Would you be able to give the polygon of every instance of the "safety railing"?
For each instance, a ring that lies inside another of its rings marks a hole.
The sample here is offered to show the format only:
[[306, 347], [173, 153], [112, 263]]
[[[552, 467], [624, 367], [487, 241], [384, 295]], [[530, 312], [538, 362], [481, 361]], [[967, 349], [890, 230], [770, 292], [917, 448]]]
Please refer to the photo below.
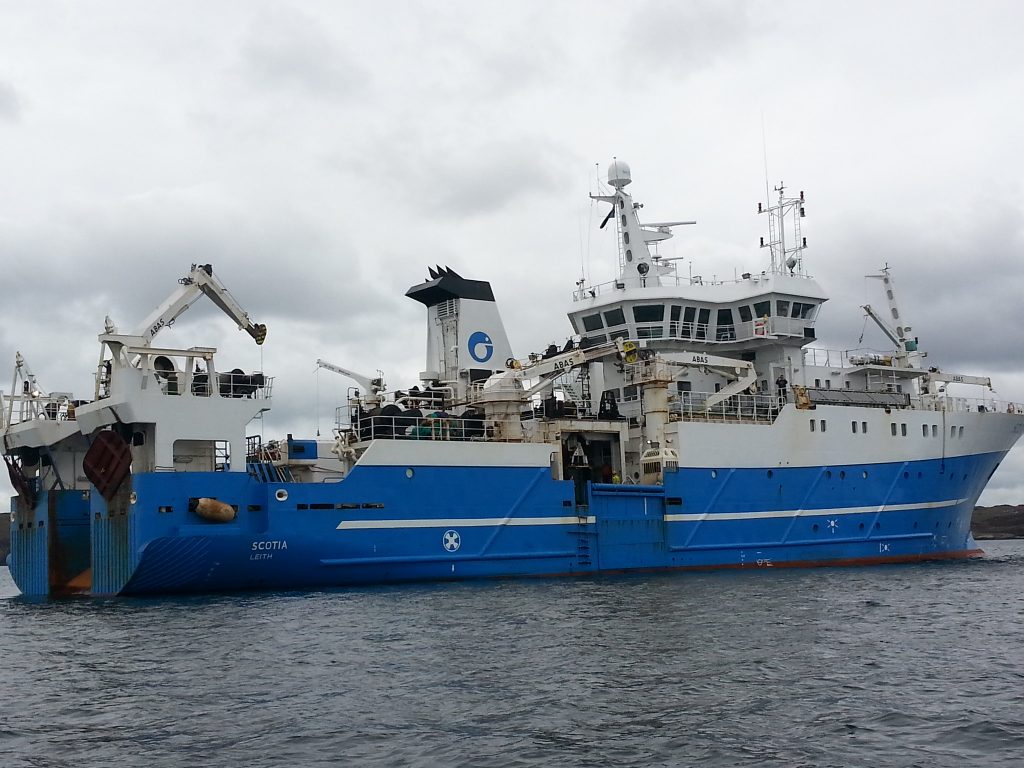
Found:
[[1024, 404], [1016, 402], [1000, 400], [993, 398], [969, 398], [946, 395], [924, 395], [916, 399], [916, 405], [924, 410], [952, 412], [966, 412], [1024, 414]]
[[0, 407], [2, 411], [0, 418], [0, 427], [9, 427], [23, 422], [37, 420], [62, 421], [75, 421], [75, 408], [88, 401], [73, 400], [70, 393], [35, 394], [31, 393], [8, 395], [0, 392]]
[[717, 393], [703, 392], [682, 392], [670, 400], [669, 406], [670, 420], [720, 422], [759, 424], [772, 424], [786, 400], [775, 395], [763, 394], [744, 394], [734, 395], [708, 407], [707, 400]]

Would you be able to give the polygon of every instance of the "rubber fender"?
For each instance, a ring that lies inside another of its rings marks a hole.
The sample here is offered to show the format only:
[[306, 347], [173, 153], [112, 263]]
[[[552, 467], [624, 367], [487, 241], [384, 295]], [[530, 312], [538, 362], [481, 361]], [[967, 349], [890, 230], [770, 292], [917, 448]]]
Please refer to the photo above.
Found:
[[234, 520], [237, 514], [235, 508], [228, 504], [212, 498], [204, 497], [198, 499], [195, 510], [200, 517], [213, 522], [230, 522]]

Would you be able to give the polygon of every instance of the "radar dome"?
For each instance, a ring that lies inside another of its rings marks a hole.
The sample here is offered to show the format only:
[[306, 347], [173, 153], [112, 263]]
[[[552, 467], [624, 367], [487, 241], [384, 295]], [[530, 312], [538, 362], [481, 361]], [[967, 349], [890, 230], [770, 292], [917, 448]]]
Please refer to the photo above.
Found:
[[617, 159], [609, 166], [608, 173], [608, 183], [615, 188], [619, 189], [631, 183], [631, 175], [629, 165], [623, 161]]

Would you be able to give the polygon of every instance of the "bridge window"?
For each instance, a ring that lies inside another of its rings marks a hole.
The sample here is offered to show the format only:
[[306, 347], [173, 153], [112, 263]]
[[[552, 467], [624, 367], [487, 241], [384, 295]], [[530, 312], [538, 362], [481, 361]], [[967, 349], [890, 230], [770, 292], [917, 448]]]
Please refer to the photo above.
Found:
[[696, 332], [696, 339], [705, 339], [707, 329], [710, 319], [710, 308], [701, 308], [698, 312], [698, 318]]
[[683, 323], [680, 329], [679, 337], [692, 339], [696, 314], [696, 308], [688, 306], [684, 308], [683, 317]]
[[617, 308], [603, 312], [605, 321], [609, 328], [625, 324], [625, 318], [622, 308]]
[[742, 305], [737, 308], [742, 322], [751, 322], [753, 318], [752, 315], [751, 309], [749, 305]]
[[754, 314], [759, 318], [767, 316], [771, 314], [770, 309], [770, 301], [762, 301], [754, 304]]
[[777, 300], [777, 315], [780, 317], [788, 317], [790, 308], [790, 302], [787, 300]]
[[664, 318], [664, 312], [665, 306], [661, 304], [657, 305], [638, 305], [633, 307], [634, 320], [639, 323], [644, 322], [661, 322]]
[[670, 309], [670, 320], [674, 322], [679, 321], [682, 307], [678, 305], [673, 305]]
[[602, 329], [603, 327], [600, 314], [587, 315], [581, 318], [584, 327], [586, 331], [593, 331]]
[[735, 332], [733, 324], [733, 317], [731, 309], [719, 309], [717, 312], [717, 340], [722, 341], [735, 339]]

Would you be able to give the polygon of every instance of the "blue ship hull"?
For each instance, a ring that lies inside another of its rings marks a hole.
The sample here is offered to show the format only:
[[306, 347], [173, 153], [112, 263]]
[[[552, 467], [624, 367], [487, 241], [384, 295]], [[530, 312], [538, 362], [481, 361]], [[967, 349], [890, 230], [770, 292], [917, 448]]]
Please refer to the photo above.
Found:
[[[98, 494], [67, 491], [43, 492], [34, 510], [16, 513], [12, 532], [12, 576], [25, 594], [52, 594], [51, 585], [68, 582], [94, 594], [145, 594], [323, 587], [415, 581], [580, 574], [627, 571], [860, 564], [965, 557], [978, 554], [970, 530], [971, 513], [979, 495], [1004, 453], [988, 453], [940, 460], [805, 468], [731, 469], [682, 468], [665, 474], [664, 486], [585, 484], [579, 497], [572, 481], [554, 480], [546, 467], [356, 467], [343, 482], [331, 484], [271, 483], [240, 472], [134, 474], [123, 504], [110, 505]], [[194, 500], [204, 495], [237, 506], [237, 517], [230, 523], [209, 522], [194, 512]], [[92, 572], [78, 582], [67, 577], [88, 562]]]

